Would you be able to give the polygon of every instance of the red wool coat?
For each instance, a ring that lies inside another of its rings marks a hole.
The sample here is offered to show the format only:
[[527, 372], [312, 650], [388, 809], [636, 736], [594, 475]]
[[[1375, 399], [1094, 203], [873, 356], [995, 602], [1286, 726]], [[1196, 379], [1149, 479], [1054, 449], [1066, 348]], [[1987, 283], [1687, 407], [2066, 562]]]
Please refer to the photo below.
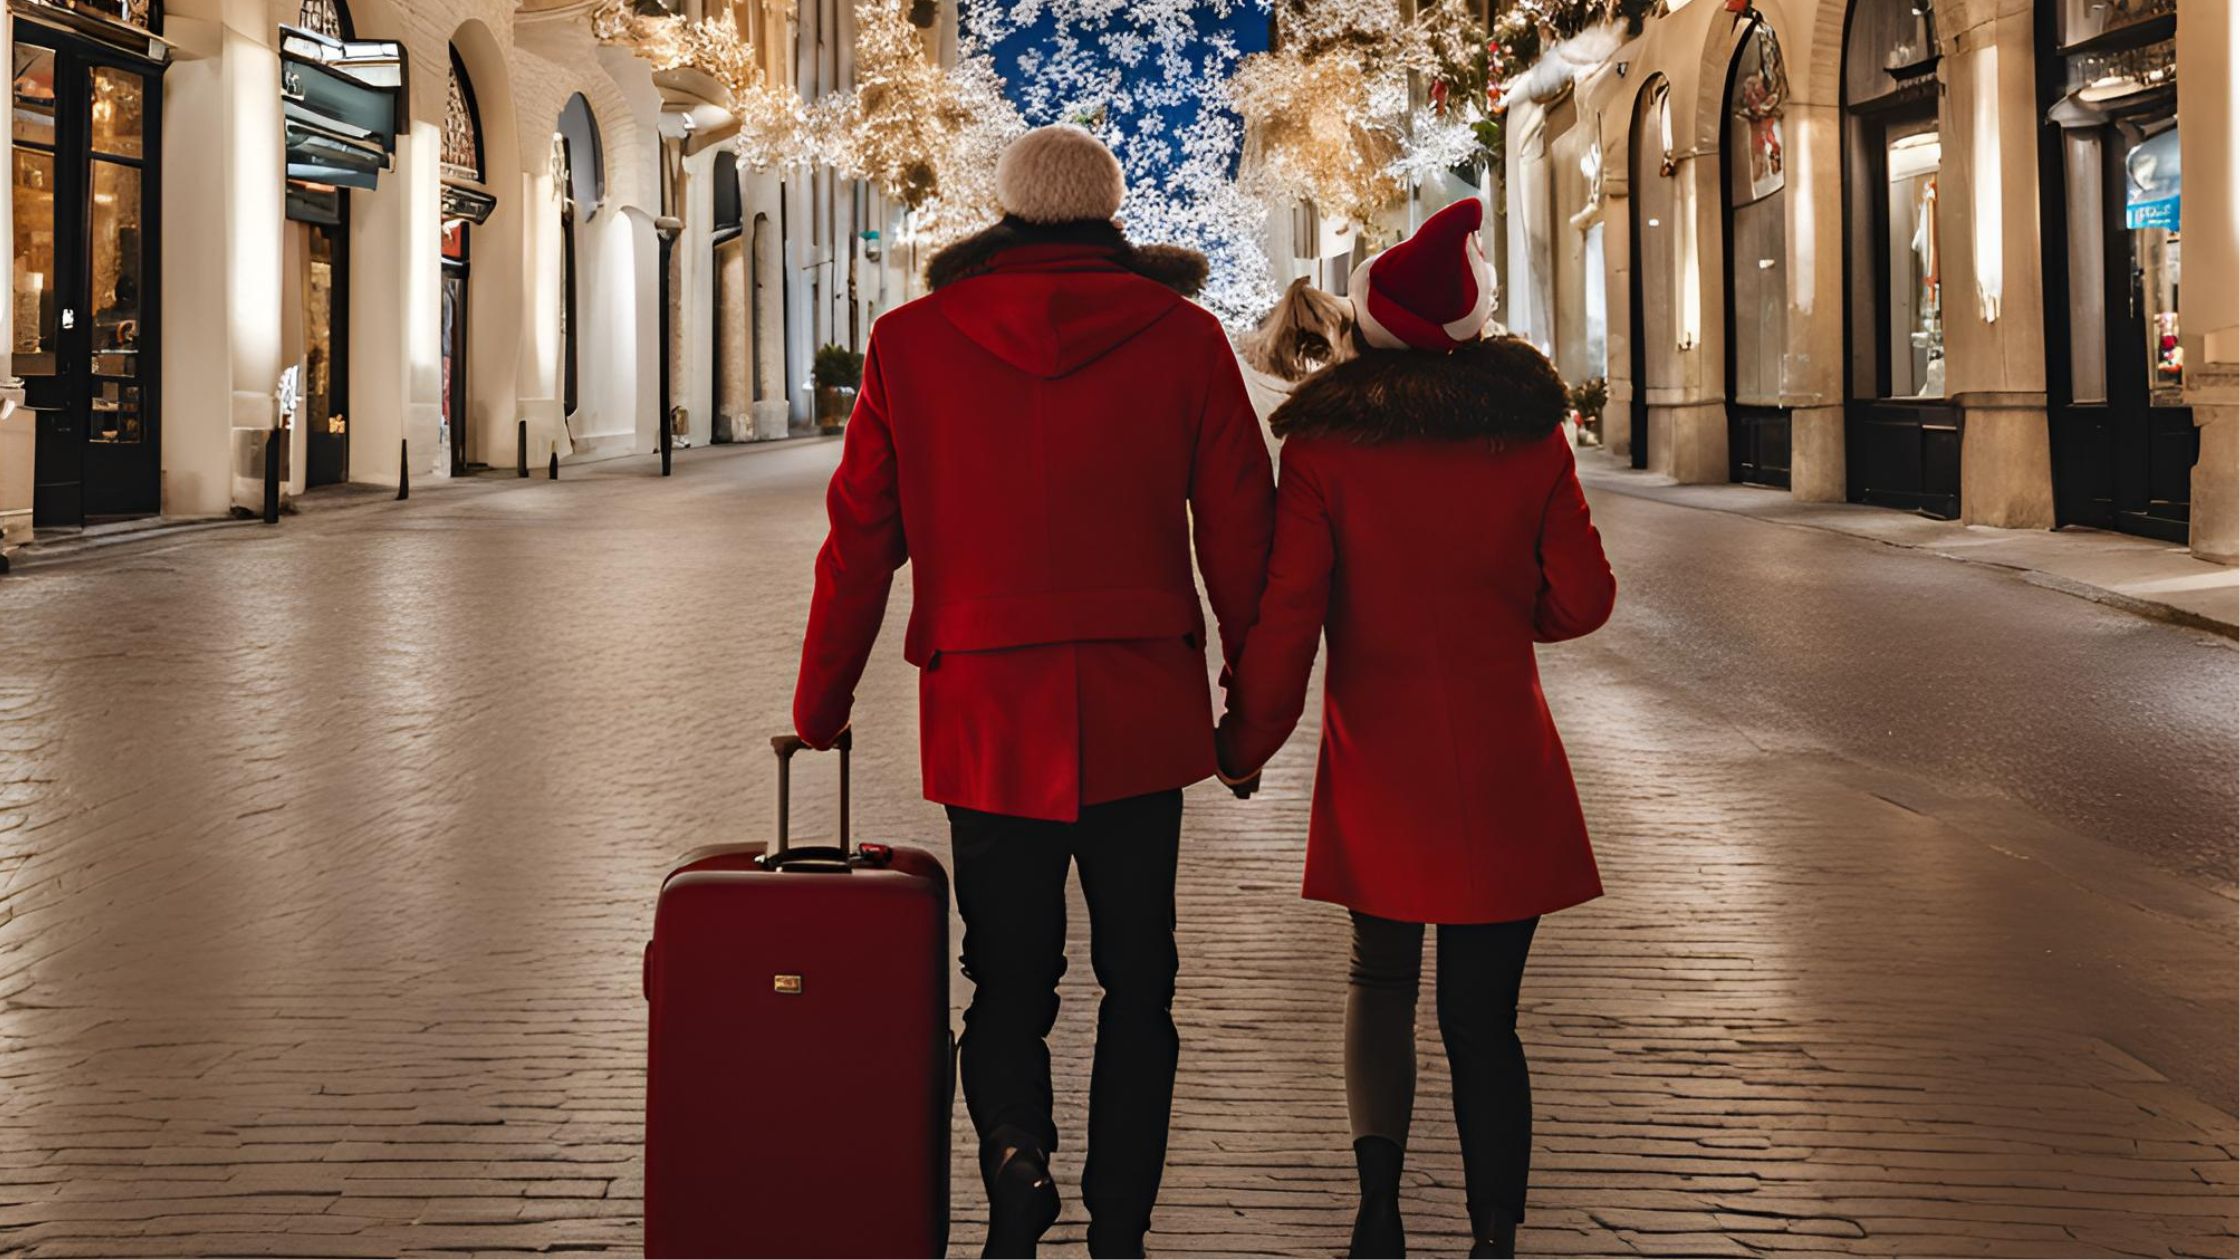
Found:
[[1260, 428], [1218, 321], [1145, 273], [1161, 272], [1175, 257], [1130, 249], [1114, 229], [1057, 239], [1001, 226], [935, 260], [933, 294], [884, 315], [873, 328], [862, 386], [827, 500], [831, 529], [819, 559], [793, 714], [799, 735], [822, 747], [842, 730], [884, 613], [893, 570], [910, 561], [914, 599], [903, 651], [920, 672], [921, 756], [925, 794], [936, 802], [1031, 818], [1073, 820], [1083, 805], [1189, 785], [1215, 769], [1205, 629], [1192, 563], [1193, 542], [1227, 661], [1233, 661], [1264, 584], [1273, 513], [1272, 469]]
[[1394, 920], [1433, 923], [1499, 922], [1540, 915], [1594, 898], [1601, 890], [1572, 776], [1538, 681], [1534, 645], [1587, 634], [1608, 619], [1616, 590], [1561, 427], [1565, 395], [1552, 367], [1528, 344], [1504, 337], [1445, 354], [1376, 350], [1310, 379], [1272, 419], [1284, 442], [1271, 575], [1222, 726], [1224, 759], [1233, 771], [1258, 767], [1284, 743], [1300, 717], [1319, 640], [1327, 635], [1330, 652], [1303, 893]]

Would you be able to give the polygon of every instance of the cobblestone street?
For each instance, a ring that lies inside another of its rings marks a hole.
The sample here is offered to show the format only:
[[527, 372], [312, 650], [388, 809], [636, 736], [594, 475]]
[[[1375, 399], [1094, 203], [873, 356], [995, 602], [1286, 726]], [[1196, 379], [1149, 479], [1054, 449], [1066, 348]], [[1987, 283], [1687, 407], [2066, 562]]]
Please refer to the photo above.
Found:
[[[774, 779], [765, 737], [785, 726], [833, 442], [683, 452], [666, 483], [639, 457], [528, 482], [492, 478], [250, 526], [141, 541], [0, 578], [0, 1254], [346, 1254], [638, 1251], [644, 1031], [639, 962], [661, 873], [685, 849], [769, 833]], [[1524, 991], [1539, 1145], [1524, 1254], [2235, 1255], [2235, 825], [2240, 659], [2231, 640], [2097, 605], [1996, 569], [1599, 488], [1592, 497], [1620, 581], [1619, 612], [1605, 632], [1541, 652], [1547, 695], [1574, 762], [1609, 896], [1542, 924]], [[1311, 714], [1250, 803], [1207, 785], [1191, 793], [1181, 890], [1183, 1067], [1154, 1253], [1332, 1255], [1345, 1245], [1354, 1188], [1339, 1067], [1346, 917], [1296, 896], [1315, 746]], [[906, 579], [857, 704], [856, 833], [946, 851], [941, 811], [918, 797], [914, 675], [899, 656]], [[1422, 1081], [1404, 1205], [1417, 1254], [1460, 1254], [1469, 1244], [1442, 1055], [1425, 1000]], [[1074, 966], [1055, 1040], [1063, 1129], [1080, 1134], [1094, 1002], [1088, 967]], [[953, 1248], [976, 1254], [982, 1207], [959, 1103]], [[802, 833], [830, 828], [831, 767], [811, 758], [796, 783]], [[1050, 1251], [1081, 1252], [1078, 1145], [1058, 1153], [1069, 1204]], [[816, 1046], [742, 1053], [742, 1069], [816, 1063]]]

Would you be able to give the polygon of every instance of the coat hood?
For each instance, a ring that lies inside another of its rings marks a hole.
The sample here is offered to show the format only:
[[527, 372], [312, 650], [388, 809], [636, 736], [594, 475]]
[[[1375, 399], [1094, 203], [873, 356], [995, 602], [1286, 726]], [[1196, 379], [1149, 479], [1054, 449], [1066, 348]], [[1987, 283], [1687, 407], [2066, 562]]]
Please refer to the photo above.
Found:
[[1516, 441], [1540, 438], [1558, 427], [1569, 413], [1569, 401], [1563, 382], [1550, 361], [1527, 341], [1507, 335], [1468, 343], [1446, 353], [1373, 349], [1327, 368], [1303, 382], [1269, 420], [1276, 437], [1334, 437], [1365, 444], [1407, 439]]
[[1048, 379], [1065, 376], [1108, 353], [1176, 310], [1204, 281], [1207, 263], [1201, 254], [1174, 247], [1135, 248], [1110, 222], [1090, 222], [1040, 226], [1007, 219], [938, 253], [927, 267], [934, 308], [964, 335], [1021, 372]]

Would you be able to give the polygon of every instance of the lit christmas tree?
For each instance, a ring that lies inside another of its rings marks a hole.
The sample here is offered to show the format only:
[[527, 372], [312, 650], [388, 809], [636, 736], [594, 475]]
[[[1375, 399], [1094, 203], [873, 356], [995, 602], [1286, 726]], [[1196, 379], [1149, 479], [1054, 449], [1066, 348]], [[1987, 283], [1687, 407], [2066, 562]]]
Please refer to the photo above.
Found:
[[1234, 327], [1257, 321], [1275, 298], [1273, 282], [1260, 237], [1267, 206], [1241, 192], [1234, 179], [1244, 133], [1224, 88], [1244, 52], [1264, 44], [1264, 0], [1134, 0], [963, 0], [964, 27], [971, 50], [991, 55], [1028, 123], [1073, 122], [1095, 131], [1119, 156], [1129, 184], [1121, 215], [1132, 240], [1182, 245], [1207, 254], [1211, 274], [1201, 301]]

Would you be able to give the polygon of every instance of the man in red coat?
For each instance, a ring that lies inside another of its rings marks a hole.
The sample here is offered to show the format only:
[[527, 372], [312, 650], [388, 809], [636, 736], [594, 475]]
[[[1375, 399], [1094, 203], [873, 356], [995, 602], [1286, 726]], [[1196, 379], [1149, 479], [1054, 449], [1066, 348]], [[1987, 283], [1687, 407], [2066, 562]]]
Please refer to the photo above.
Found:
[[820, 555], [795, 704], [797, 733], [819, 748], [838, 737], [883, 618], [893, 571], [911, 561], [913, 602], [903, 653], [920, 671], [924, 792], [949, 807], [965, 969], [975, 985], [961, 1050], [964, 1093], [978, 1133], [991, 1203], [987, 1255], [1030, 1254], [1059, 1209], [1047, 1159], [1056, 1146], [1046, 1035], [1054, 1022], [1064, 959], [1066, 870], [1078, 862], [1094, 938], [1092, 964], [1102, 989], [1083, 1190], [1092, 1255], [1140, 1255], [1163, 1165], [1178, 1041], [1169, 1011], [1176, 972], [1174, 893], [1183, 787], [1216, 772], [1204, 620], [1192, 566], [1193, 543], [1227, 664], [1233, 664], [1264, 586], [1274, 507], [1270, 458], [1227, 339], [1215, 318], [1180, 295], [1203, 281], [1205, 260], [1185, 251], [1133, 248], [1113, 222], [1125, 188], [1118, 161], [1085, 130], [1046, 126], [1014, 142], [997, 165], [1002, 223], [941, 253], [928, 268], [932, 294], [885, 315], [874, 328], [842, 458], [827, 495], [832, 530]]

